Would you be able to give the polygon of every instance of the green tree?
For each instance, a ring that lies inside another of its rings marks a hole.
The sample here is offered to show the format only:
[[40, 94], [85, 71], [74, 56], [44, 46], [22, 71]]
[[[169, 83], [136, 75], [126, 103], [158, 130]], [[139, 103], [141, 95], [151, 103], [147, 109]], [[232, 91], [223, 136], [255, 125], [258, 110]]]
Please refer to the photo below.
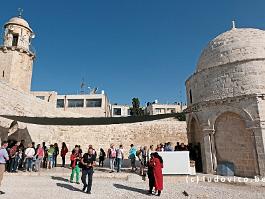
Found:
[[140, 116], [144, 115], [144, 111], [143, 110], [140, 106], [140, 102], [138, 98], [133, 98], [132, 101], [132, 107], [130, 109], [131, 115], [134, 116]]

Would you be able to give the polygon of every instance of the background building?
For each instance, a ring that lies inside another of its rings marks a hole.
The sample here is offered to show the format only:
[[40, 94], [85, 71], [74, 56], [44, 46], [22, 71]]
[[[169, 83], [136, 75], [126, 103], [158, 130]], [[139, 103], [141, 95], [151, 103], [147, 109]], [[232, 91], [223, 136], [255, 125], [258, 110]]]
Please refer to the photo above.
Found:
[[147, 103], [147, 105], [145, 109], [145, 114], [148, 115], [166, 114], [173, 113], [181, 112], [188, 106], [181, 104], [183, 103], [167, 104], [159, 104], [157, 100], [154, 101], [156, 102], [151, 103]]
[[31, 92], [34, 96], [45, 101], [50, 103], [55, 107], [64, 111], [68, 111], [81, 114], [85, 116], [86, 117], [110, 117], [111, 115], [111, 111], [109, 101], [107, 95], [103, 92], [100, 94], [95, 93], [91, 94], [87, 94], [67, 95], [58, 95], [57, 92], [53, 91], [50, 92], [46, 91], [33, 91], [35, 92]]
[[128, 105], [122, 105], [115, 104], [111, 105], [111, 116], [114, 117], [127, 117], [131, 115], [130, 112], [130, 106]]

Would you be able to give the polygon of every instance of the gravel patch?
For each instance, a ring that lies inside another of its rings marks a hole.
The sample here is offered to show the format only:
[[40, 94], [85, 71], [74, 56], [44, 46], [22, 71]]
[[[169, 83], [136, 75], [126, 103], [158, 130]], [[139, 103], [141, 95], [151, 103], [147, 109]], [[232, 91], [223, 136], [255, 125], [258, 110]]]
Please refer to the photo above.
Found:
[[[100, 199], [113, 198], [117, 199], [138, 198], [142, 199], [155, 197], [157, 196], [150, 196], [146, 195], [148, 187], [148, 180], [146, 181], [133, 182], [121, 179], [101, 178], [94, 178], [92, 190], [92, 194], [91, 195], [81, 192], [82, 184], [78, 185], [78, 184], [69, 183], [67, 177], [55, 176], [15, 176], [9, 175], [4, 177], [3, 186], [0, 188], [7, 193], [0, 196], [1, 199], [4, 198], [11, 199], [9, 198], [32, 199], [45, 199], [49, 198], [68, 199], [91, 198]], [[258, 199], [265, 198], [265, 188], [260, 186], [248, 186], [232, 185], [220, 183], [201, 182], [197, 183], [187, 183], [184, 181], [178, 181], [168, 180], [165, 177], [164, 190], [160, 198], [168, 198], [166, 199], [175, 198], [204, 198], [243, 199], [247, 198]], [[185, 190], [190, 196], [185, 197], [182, 192]]]

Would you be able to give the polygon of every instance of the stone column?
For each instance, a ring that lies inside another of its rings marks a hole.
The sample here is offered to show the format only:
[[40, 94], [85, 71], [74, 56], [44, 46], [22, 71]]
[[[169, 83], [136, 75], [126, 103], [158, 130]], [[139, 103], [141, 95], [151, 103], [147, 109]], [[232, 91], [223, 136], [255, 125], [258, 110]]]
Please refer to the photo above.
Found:
[[201, 151], [202, 158], [203, 170], [204, 173], [214, 173], [213, 164], [212, 147], [211, 139], [213, 132], [213, 130], [211, 129], [205, 129], [205, 127], [202, 131]]
[[265, 127], [248, 127], [247, 129], [251, 131], [253, 133], [253, 137], [255, 146], [254, 145], [255, 151], [255, 155], [257, 159], [257, 166], [258, 168], [256, 169], [258, 174], [261, 176], [265, 176], [265, 149], [264, 145], [265, 137]]

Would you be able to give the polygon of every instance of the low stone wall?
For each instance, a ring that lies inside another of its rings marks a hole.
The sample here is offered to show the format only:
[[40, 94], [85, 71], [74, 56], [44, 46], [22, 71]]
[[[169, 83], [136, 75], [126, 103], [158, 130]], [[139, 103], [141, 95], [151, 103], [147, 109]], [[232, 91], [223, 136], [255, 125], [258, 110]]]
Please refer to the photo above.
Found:
[[7, 125], [0, 127], [1, 139], [7, 139], [18, 140], [25, 139], [27, 143], [34, 141], [37, 144], [44, 142], [48, 144], [58, 143], [60, 148], [62, 142], [66, 142], [66, 143], [70, 151], [77, 144], [81, 146], [85, 152], [90, 143], [98, 152], [101, 147], [106, 151], [111, 143], [114, 143], [117, 148], [119, 144], [123, 144], [126, 156], [127, 158], [131, 143], [138, 147], [143, 146], [150, 146], [151, 144], [156, 145], [160, 143], [171, 142], [175, 146], [177, 142], [183, 142], [187, 145], [186, 122], [181, 122], [173, 118], [128, 124], [97, 125], [81, 126], [55, 126], [18, 123], [19, 130], [13, 133], [8, 133], [8, 129], [12, 121], [0, 117], [0, 123]]

